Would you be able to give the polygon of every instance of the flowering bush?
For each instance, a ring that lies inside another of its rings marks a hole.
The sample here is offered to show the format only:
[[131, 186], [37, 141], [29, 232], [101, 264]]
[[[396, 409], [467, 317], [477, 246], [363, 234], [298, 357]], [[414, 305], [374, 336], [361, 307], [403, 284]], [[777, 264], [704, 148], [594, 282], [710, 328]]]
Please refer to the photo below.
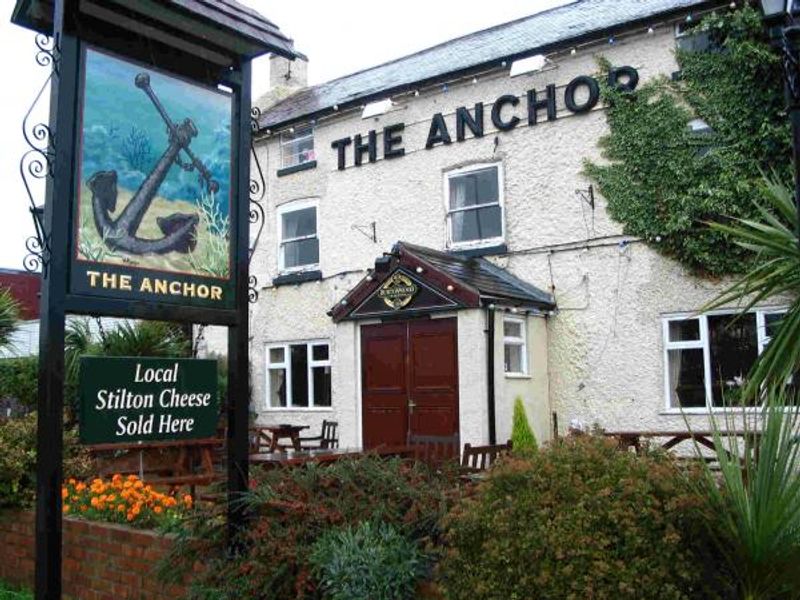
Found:
[[126, 478], [116, 473], [110, 480], [95, 478], [89, 484], [70, 478], [62, 488], [63, 514], [80, 516], [87, 519], [123, 523], [143, 528], [162, 527], [178, 521], [185, 510], [191, 508], [193, 503], [192, 497], [188, 494], [179, 499], [172, 495], [158, 492], [134, 475], [130, 475]]

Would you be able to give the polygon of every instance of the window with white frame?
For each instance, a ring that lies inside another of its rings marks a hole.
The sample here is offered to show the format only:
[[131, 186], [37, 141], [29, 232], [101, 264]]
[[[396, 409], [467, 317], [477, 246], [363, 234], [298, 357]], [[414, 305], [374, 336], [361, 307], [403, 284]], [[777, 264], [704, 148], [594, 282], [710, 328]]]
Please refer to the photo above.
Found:
[[506, 374], [513, 375], [527, 375], [528, 369], [525, 318], [505, 316], [503, 322], [504, 364], [504, 370]]
[[314, 134], [312, 125], [294, 127], [281, 133], [280, 137], [281, 159], [281, 164], [282, 168], [290, 167], [306, 163], [315, 160], [314, 141]]
[[752, 311], [742, 315], [736, 312], [715, 312], [698, 316], [677, 316], [663, 318], [663, 331], [666, 372], [665, 377], [667, 408], [704, 409], [741, 405], [741, 395], [749, 372], [759, 355], [767, 345], [785, 310], [768, 309]]
[[294, 201], [278, 207], [279, 255], [279, 267], [282, 272], [313, 269], [319, 266], [319, 240], [317, 234], [317, 200]]
[[502, 176], [499, 164], [474, 166], [448, 172], [445, 176], [448, 240], [448, 246], [482, 246], [500, 243], [504, 240], [504, 230], [502, 200]]
[[330, 344], [324, 341], [272, 344], [267, 346], [267, 408], [314, 408], [331, 406], [331, 377]]

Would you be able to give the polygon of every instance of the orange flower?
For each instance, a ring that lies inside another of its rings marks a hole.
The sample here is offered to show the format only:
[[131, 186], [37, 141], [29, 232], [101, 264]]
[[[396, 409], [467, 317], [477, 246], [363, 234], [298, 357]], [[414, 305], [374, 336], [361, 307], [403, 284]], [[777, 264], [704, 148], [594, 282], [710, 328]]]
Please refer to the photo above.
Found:
[[86, 484], [82, 482], [79, 482], [76, 486], [76, 491], [80, 492], [86, 489]]
[[88, 509], [89, 508], [85, 505], [82, 505], [80, 508], [81, 512], [86, 512]]
[[63, 511], [64, 513], [68, 513], [70, 510], [70, 505], [68, 504], [64, 504], [63, 507]]
[[192, 499], [191, 495], [188, 494], [183, 497], [183, 502], [186, 507], [191, 508], [193, 500]]
[[126, 508], [124, 504], [119, 504], [117, 507], [118, 512], [125, 512]]
[[62, 499], [66, 499], [68, 497], [69, 493], [66, 487], [62, 487]]
[[153, 509], [153, 511], [157, 514], [161, 514], [163, 510], [164, 509], [160, 506], [155, 506]]
[[128, 521], [132, 521], [135, 517], [135, 515], [129, 512], [127, 515], [127, 519]]

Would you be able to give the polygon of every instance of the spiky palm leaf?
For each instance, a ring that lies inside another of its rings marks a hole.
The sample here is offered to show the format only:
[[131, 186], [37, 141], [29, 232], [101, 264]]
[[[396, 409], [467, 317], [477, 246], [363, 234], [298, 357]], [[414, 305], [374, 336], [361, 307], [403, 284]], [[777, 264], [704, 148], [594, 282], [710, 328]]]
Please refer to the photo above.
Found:
[[741, 303], [743, 313], [766, 299], [787, 296], [791, 298], [791, 305], [778, 324], [776, 332], [766, 349], [758, 359], [749, 376], [744, 394], [753, 399], [767, 386], [782, 386], [800, 368], [800, 266], [800, 242], [796, 234], [798, 217], [790, 188], [776, 181], [766, 179], [768, 206], [756, 205], [760, 216], [759, 220], [735, 219], [732, 224], [712, 223], [711, 227], [729, 235], [736, 244], [757, 254], [754, 267], [701, 310], [705, 311], [734, 303]]
[[0, 290], [0, 349], [6, 348], [10, 345], [12, 337], [18, 326], [19, 320], [19, 306], [17, 302], [13, 297], [9, 289], [4, 288]]

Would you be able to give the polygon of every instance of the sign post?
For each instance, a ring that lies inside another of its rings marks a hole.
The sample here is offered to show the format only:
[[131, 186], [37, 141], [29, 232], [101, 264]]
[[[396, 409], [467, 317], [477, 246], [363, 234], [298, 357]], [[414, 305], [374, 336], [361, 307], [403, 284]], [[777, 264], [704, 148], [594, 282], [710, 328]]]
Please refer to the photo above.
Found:
[[[295, 59], [292, 43], [271, 21], [231, 0], [165, 0], [157, 2], [89, 2], [74, 0], [16, 0], [12, 22], [53, 37], [53, 63], [48, 148], [42, 152], [47, 162], [47, 188], [41, 239], [42, 286], [39, 367], [35, 580], [37, 600], [61, 598], [61, 553], [62, 415], [64, 399], [64, 335], [66, 314], [101, 315], [229, 327], [229, 389], [227, 403], [228, 493], [231, 500], [247, 489], [249, 213], [251, 130], [251, 59], [269, 52]], [[122, 427], [127, 435], [142, 436], [149, 427], [171, 438], [192, 435], [209, 423], [204, 415], [210, 406], [180, 407], [172, 413], [155, 413], [121, 423], [117, 409], [95, 409], [86, 413], [85, 441], [112, 435]], [[89, 362], [84, 363], [92, 377], [83, 379], [86, 394], [94, 394], [95, 407], [111, 382]], [[231, 540], [243, 522], [243, 513], [230, 502], [229, 517]], [[129, 369], [167, 369], [141, 360], [127, 363]], [[174, 393], [205, 394], [175, 381]], [[178, 373], [196, 368], [174, 360]]]

